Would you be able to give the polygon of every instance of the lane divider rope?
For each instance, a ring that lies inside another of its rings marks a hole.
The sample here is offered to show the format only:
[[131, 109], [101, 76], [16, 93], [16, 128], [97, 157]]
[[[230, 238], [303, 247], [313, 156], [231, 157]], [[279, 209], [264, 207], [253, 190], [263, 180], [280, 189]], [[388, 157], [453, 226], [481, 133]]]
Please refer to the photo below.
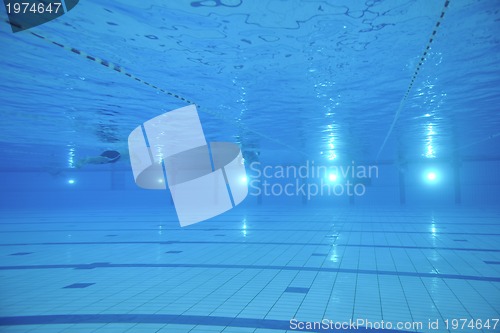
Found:
[[383, 142], [376, 156], [376, 160], [378, 160], [380, 155], [384, 148], [391, 134], [403, 108], [407, 100], [423, 64], [426, 59], [429, 52], [432, 44], [436, 36], [438, 29], [441, 25], [441, 21], [444, 19], [445, 13], [449, 6], [451, 0], [446, 0], [442, 9], [440, 16], [437, 21], [435, 25], [431, 35], [415, 69], [408, 87], [401, 101], [400, 102], [397, 110], [388, 132], [385, 137]]
[[[124, 70], [121, 66], [89, 54], [83, 51], [54, 41], [44, 36], [29, 30], [26, 31], [34, 36], [47, 42], [69, 51], [80, 56], [89, 60], [97, 63], [103, 66], [116, 71], [128, 77], [146, 85], [161, 92], [183, 101], [189, 104], [196, 104], [191, 101], [179, 95], [163, 89], [140, 78]], [[22, 26], [14, 22], [10, 22], [5, 20], [6, 23], [10, 24], [22, 29]], [[195, 105], [199, 108], [201, 106]]]
[[[166, 90], [140, 78], [128, 72], [118, 65], [93, 55], [91, 55], [83, 51], [52, 40], [38, 33], [36, 33], [30, 30], [24, 30], [32, 35], [44, 41], [57, 46], [98, 64], [122, 74], [136, 81], [144, 84], [160, 92], [190, 104], [193, 104], [202, 111], [216, 118], [232, 124], [234, 125], [234, 122], [226, 119], [215, 113], [210, 112], [188, 99], [178, 94]], [[236, 126], [242, 128], [247, 131], [255, 134], [265, 139], [297, 152], [304, 156], [308, 156], [308, 154], [294, 147], [272, 137], [255, 130], [249, 129], [244, 127], [240, 124], [236, 124]], [[15, 25], [19, 28], [23, 28], [20, 25], [4, 20], [6, 23]]]

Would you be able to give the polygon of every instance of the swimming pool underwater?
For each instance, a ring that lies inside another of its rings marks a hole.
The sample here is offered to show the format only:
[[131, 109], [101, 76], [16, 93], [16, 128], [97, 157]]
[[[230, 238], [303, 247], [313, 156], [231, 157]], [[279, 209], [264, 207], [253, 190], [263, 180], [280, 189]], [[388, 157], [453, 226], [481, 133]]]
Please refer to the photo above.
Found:
[[[389, 332], [497, 332], [496, 319], [499, 315], [500, 283], [500, 210], [456, 209], [427, 210], [387, 208], [378, 210], [358, 208], [331, 209], [319, 208], [286, 209], [263, 207], [259, 209], [238, 207], [213, 223], [180, 229], [175, 216], [162, 210], [127, 213], [118, 211], [16, 212], [2, 216], [0, 245], [2, 286], [2, 332], [292, 332], [303, 326], [327, 319], [328, 328], [359, 320], [359, 327], [347, 326], [345, 332], [365, 332], [364, 327], [371, 325], [390, 328]], [[467, 325], [485, 324], [490, 319], [491, 329], [470, 329]], [[334, 332], [329, 329], [315, 330], [309, 332]]]
[[[408, 1], [226, 0], [207, 1], [117, 0], [107, 4], [99, 0], [65, 1], [76, 5], [57, 19], [14, 33], [7, 23], [9, 6], [0, 15], [0, 332], [188, 333], [371, 332], [485, 333], [500, 332], [500, 90], [500, 7], [497, 0]], [[183, 209], [204, 221], [189, 225], [178, 213]]]

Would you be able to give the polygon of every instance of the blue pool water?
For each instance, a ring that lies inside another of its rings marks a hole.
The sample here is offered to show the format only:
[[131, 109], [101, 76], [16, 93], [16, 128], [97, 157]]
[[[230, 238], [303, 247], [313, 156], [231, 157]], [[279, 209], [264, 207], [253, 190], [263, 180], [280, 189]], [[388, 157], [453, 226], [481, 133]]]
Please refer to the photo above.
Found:
[[[83, 0], [61, 17], [14, 34], [8, 23], [8, 6], [1, 7], [0, 43], [0, 332], [227, 332], [500, 332], [500, 88], [500, 7], [498, 1], [298, 1], [256, 0], [103, 2]], [[194, 104], [198, 112], [186, 124], [187, 110], [173, 111]], [[232, 150], [217, 151], [212, 142], [226, 142]], [[186, 218], [202, 217], [196, 223], [181, 227]], [[140, 139], [134, 143], [128, 137], [138, 127]], [[140, 166], [158, 167], [145, 177]], [[205, 149], [207, 155], [193, 155], [196, 147]], [[144, 189], [144, 179], [159, 190]]]

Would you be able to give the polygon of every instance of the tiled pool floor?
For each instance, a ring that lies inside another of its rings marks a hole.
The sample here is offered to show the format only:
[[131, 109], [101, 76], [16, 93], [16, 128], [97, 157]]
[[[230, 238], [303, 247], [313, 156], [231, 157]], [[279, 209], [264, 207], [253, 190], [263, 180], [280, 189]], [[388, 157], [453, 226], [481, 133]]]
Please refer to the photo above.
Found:
[[[2, 212], [0, 228], [0, 332], [269, 332], [296, 332], [301, 325], [324, 320], [330, 326], [358, 320], [362, 327], [371, 324], [399, 331], [441, 332], [500, 332], [500, 290], [500, 210], [455, 208], [446, 210], [386, 208], [361, 208], [269, 207], [250, 208], [239, 207], [215, 219], [180, 229], [173, 211], [130, 211]], [[350, 325], [345, 332], [366, 332]], [[311, 329], [310, 332], [340, 331]]]

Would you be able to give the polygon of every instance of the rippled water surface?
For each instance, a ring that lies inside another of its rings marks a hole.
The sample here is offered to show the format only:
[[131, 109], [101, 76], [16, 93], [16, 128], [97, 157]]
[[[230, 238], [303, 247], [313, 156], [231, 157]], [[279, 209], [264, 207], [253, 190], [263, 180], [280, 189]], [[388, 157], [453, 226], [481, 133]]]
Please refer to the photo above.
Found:
[[[500, 128], [500, 60], [500, 7], [497, 1], [451, 1], [444, 18], [440, 19], [444, 1], [334, 1], [245, 1], [119, 1], [107, 2], [87, 0], [56, 20], [29, 30], [49, 39], [114, 63], [143, 80], [197, 103], [208, 141], [223, 140], [238, 141], [245, 150], [259, 151], [263, 161], [289, 163], [307, 159], [327, 161], [374, 161], [380, 151], [379, 160], [448, 158], [459, 155], [463, 158], [496, 158]], [[129, 132], [146, 119], [187, 104], [182, 101], [35, 36], [26, 31], [13, 34], [6, 23], [0, 25], [1, 52], [0, 109], [0, 146], [3, 152], [2, 168], [62, 168], [70, 166], [73, 159], [107, 149], [125, 150]], [[432, 43], [390, 135], [389, 130], [430, 38]], [[440, 27], [432, 38], [437, 21]]]

